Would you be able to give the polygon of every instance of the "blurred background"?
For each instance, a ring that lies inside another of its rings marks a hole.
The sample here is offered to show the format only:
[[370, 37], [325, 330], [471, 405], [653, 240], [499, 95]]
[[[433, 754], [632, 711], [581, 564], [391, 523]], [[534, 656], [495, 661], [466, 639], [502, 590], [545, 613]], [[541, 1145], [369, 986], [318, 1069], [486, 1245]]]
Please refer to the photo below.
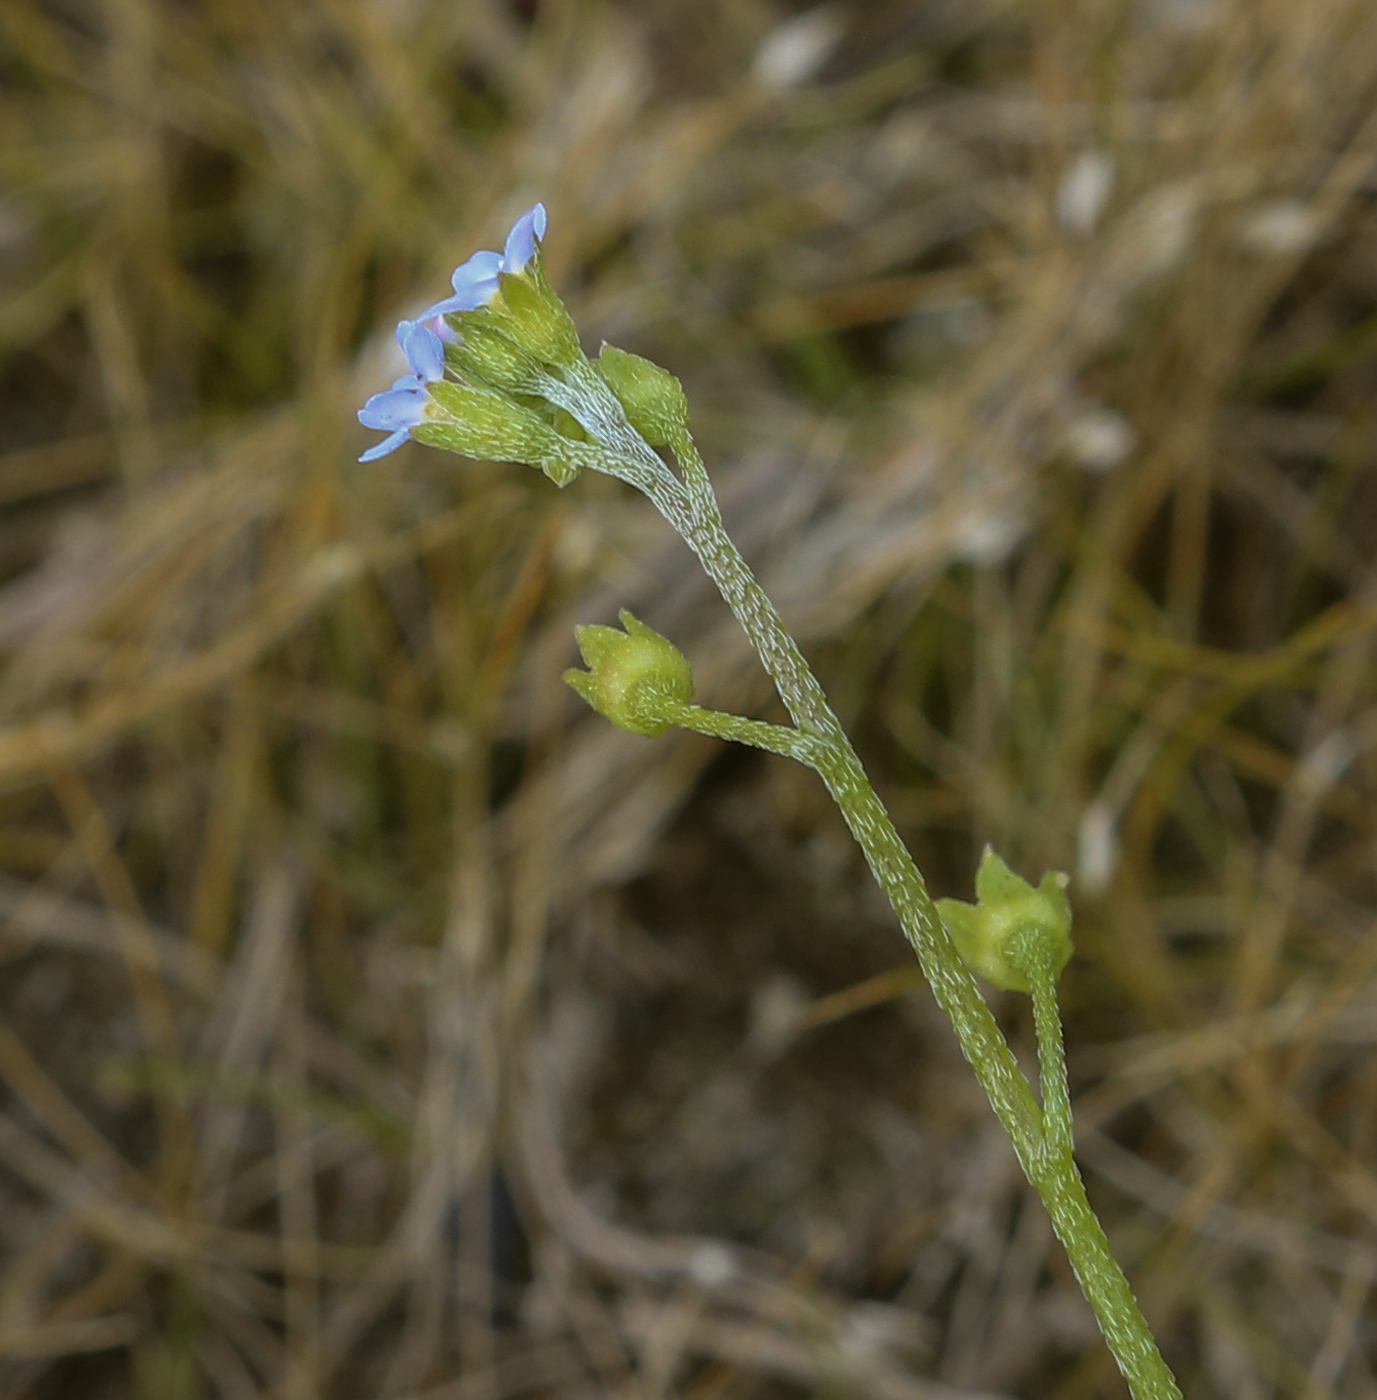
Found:
[[[846, 0], [819, 8], [763, 0], [0, 0], [0, 1395], [38, 1400], [385, 1400], [1123, 1397], [1051, 1232], [820, 783], [784, 761], [681, 735], [651, 742], [614, 731], [561, 686], [575, 625], [630, 607], [689, 654], [703, 704], [778, 718], [765, 678], [684, 548], [642, 501], [605, 478], [557, 491], [537, 473], [414, 447], [367, 467], [355, 408], [401, 370], [392, 325], [445, 292], [449, 271], [540, 198], [551, 211], [546, 260], [592, 351], [604, 337], [681, 375], [733, 532], [815, 664], [936, 894], [966, 896], [987, 839], [1027, 876], [1071, 871], [1079, 954], [1062, 980], [1082, 1162], [1093, 1198], [1189, 1397], [1377, 1396], [1377, 805], [1377, 9], [1367, 0]], [[994, 994], [994, 1007], [1031, 1068], [1027, 1001]]]

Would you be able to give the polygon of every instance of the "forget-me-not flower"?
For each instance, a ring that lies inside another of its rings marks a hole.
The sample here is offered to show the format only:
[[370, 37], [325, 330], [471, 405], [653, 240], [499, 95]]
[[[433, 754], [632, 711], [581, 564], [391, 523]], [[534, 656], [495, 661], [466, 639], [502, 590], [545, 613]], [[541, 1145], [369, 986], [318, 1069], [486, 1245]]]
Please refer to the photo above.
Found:
[[425, 386], [444, 378], [443, 348], [439, 336], [421, 317], [413, 321], [403, 320], [397, 325], [396, 336], [412, 372], [397, 379], [389, 390], [372, 396], [358, 413], [359, 420], [367, 427], [389, 431], [389, 436], [361, 455], [360, 462], [374, 461], [394, 451], [424, 419], [429, 397]]
[[[479, 251], [453, 272], [452, 280], [453, 295], [435, 304], [422, 313], [419, 319], [429, 322], [450, 313], [474, 310], [490, 302], [499, 289], [499, 274], [520, 274], [535, 254], [537, 241], [544, 238], [547, 222], [544, 204], [538, 203], [515, 223], [510, 231], [502, 254], [486, 250]], [[436, 329], [442, 334], [444, 323], [441, 318]]]
[[588, 367], [569, 313], [544, 278], [539, 254], [548, 219], [543, 204], [536, 204], [513, 225], [501, 254], [482, 250], [453, 272], [453, 294], [396, 327], [411, 373], [398, 378], [389, 391], [372, 396], [358, 415], [364, 425], [386, 431], [389, 435], [360, 457], [369, 463], [394, 451], [408, 437], [479, 459], [523, 461], [538, 467], [560, 486], [569, 483], [580, 471], [576, 443], [514, 395], [535, 396], [560, 409], [572, 392], [563, 375], [581, 376], [586, 390], [609, 400], [605, 410], [617, 416], [613, 390]]

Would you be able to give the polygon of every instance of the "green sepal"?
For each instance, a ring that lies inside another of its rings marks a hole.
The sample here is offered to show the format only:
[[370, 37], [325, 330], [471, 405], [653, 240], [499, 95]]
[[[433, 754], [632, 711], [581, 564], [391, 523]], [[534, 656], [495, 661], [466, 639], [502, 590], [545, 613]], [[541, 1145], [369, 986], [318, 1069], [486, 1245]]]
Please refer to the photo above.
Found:
[[1036, 888], [1013, 872], [990, 846], [986, 846], [976, 877], [977, 904], [951, 899], [937, 900], [937, 908], [962, 958], [970, 968], [999, 989], [1031, 993], [1028, 970], [1036, 962], [1045, 962], [1057, 978], [1074, 951], [1070, 935], [1072, 912], [1066, 890], [1070, 878], [1062, 872], [1047, 871]]
[[599, 625], [580, 626], [576, 630], [578, 645], [588, 670], [569, 669], [562, 678], [593, 708], [623, 730], [653, 738], [673, 725], [666, 708], [691, 702], [695, 690], [688, 660], [671, 642], [635, 618], [628, 610], [622, 610], [619, 615], [623, 630]]
[[489, 304], [490, 313], [515, 343], [539, 361], [556, 366], [570, 366], [583, 357], [577, 330], [563, 303], [545, 278], [538, 252], [520, 273], [498, 273], [499, 294]]
[[460, 384], [446, 380], [428, 385], [430, 401], [425, 420], [412, 430], [411, 436], [425, 443], [480, 460], [508, 460], [532, 464], [559, 457], [564, 449], [558, 434], [535, 414], [493, 390]]
[[538, 394], [548, 374], [541, 363], [514, 341], [486, 306], [473, 311], [453, 313], [446, 319], [462, 339], [446, 343], [444, 351], [445, 361], [463, 380], [511, 392]]
[[664, 446], [675, 440], [686, 428], [688, 416], [687, 401], [680, 381], [666, 370], [646, 359], [604, 343], [597, 362], [598, 369], [621, 404], [632, 427], [652, 446]]

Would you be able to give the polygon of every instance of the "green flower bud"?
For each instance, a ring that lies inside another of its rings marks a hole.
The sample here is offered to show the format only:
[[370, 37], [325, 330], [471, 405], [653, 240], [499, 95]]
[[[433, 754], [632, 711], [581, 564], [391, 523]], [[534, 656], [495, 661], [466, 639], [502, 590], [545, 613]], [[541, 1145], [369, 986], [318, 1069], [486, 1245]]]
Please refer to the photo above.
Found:
[[680, 381], [663, 368], [646, 359], [604, 343], [597, 364], [605, 380], [621, 404], [632, 427], [652, 446], [667, 445], [686, 428], [688, 413], [687, 401]]
[[430, 400], [424, 420], [412, 430], [412, 436], [425, 443], [481, 460], [505, 460], [537, 464], [559, 457], [568, 448], [556, 432], [535, 414], [495, 391], [443, 380], [429, 385]]
[[1050, 965], [1054, 978], [1061, 972], [1074, 951], [1070, 935], [1072, 913], [1066, 890], [1070, 878], [1062, 872], [1048, 871], [1036, 889], [1010, 869], [991, 847], [986, 846], [976, 877], [977, 904], [951, 899], [937, 900], [937, 908], [961, 956], [970, 968], [999, 989], [1031, 993], [1028, 971], [1041, 961]]
[[687, 659], [673, 644], [634, 617], [628, 610], [619, 612], [624, 631], [598, 624], [576, 628], [578, 644], [589, 671], [567, 670], [563, 678], [596, 710], [622, 729], [653, 738], [674, 724], [665, 714], [666, 702], [688, 704], [694, 695], [692, 673]]

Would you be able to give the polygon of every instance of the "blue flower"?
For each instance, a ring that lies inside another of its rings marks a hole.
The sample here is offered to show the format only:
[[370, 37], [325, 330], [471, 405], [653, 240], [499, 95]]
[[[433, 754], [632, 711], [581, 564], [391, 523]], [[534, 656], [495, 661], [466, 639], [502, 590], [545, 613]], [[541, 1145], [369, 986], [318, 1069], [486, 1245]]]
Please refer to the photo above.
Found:
[[412, 372], [397, 379], [389, 390], [372, 396], [358, 413], [359, 420], [367, 427], [389, 431], [389, 436], [361, 455], [360, 462], [372, 462], [394, 451], [424, 419], [429, 398], [425, 386], [444, 378], [443, 347], [439, 337], [429, 325], [423, 324], [424, 317], [413, 321], [403, 320], [397, 325], [396, 336]]
[[543, 240], [548, 222], [544, 204], [538, 203], [514, 224], [507, 238], [503, 254], [485, 250], [477, 252], [464, 264], [455, 270], [452, 277], [453, 295], [427, 309], [419, 319], [427, 322], [454, 312], [474, 310], [488, 303], [499, 289], [499, 274], [519, 274], [535, 254], [538, 241]]

